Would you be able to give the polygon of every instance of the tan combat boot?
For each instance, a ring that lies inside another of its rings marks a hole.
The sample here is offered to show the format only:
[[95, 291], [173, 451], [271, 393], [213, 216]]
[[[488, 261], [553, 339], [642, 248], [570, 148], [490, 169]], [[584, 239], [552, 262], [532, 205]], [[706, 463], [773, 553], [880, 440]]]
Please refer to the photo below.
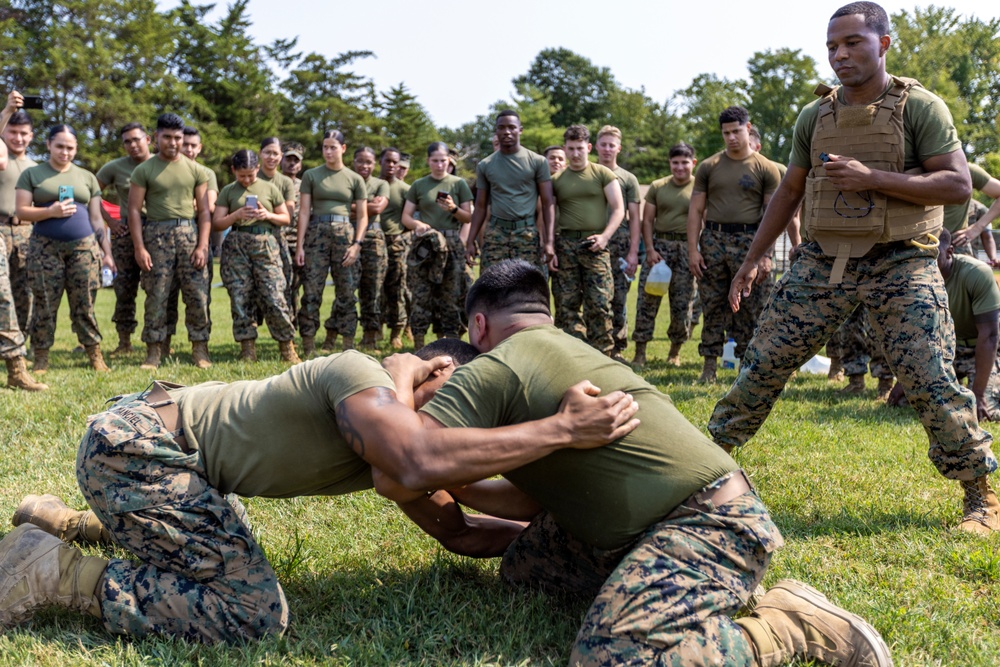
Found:
[[149, 370], [155, 370], [160, 366], [163, 343], [147, 343], [147, 355], [145, 361], [140, 365], [140, 369]]
[[647, 342], [635, 342], [635, 353], [631, 365], [636, 369], [641, 369], [645, 367], [647, 361], [646, 356], [646, 350]]
[[703, 370], [697, 381], [698, 384], [713, 384], [717, 382], [717, 357], [705, 357], [704, 360]]
[[15, 527], [29, 522], [65, 542], [79, 541], [88, 544], [109, 544], [111, 540], [110, 534], [92, 511], [79, 511], [71, 509], [59, 498], [50, 494], [43, 495], [28, 495], [21, 501], [12, 518], [12, 523]]
[[355, 349], [355, 341], [353, 336], [344, 335], [342, 339], [342, 349], [343, 351]]
[[411, 343], [415, 341], [414, 335], [412, 329], [410, 325], [407, 325], [404, 330], [403, 335], [404, 338]]
[[858, 395], [862, 394], [866, 391], [865, 382], [865, 376], [862, 374], [849, 375], [849, 384], [839, 390], [841, 394], [850, 395]]
[[403, 345], [401, 337], [401, 327], [395, 327], [391, 329], [390, 340], [390, 347], [395, 350], [402, 349]]
[[302, 340], [303, 350], [303, 358], [308, 359], [314, 358], [316, 355], [315, 338], [311, 336], [303, 336]]
[[114, 357], [132, 354], [134, 350], [131, 342], [130, 333], [119, 332], [119, 345], [107, 355], [110, 357]]
[[337, 332], [331, 329], [327, 329], [325, 339], [321, 347], [322, 351], [328, 353], [334, 351], [336, 341], [338, 334]]
[[44, 391], [48, 389], [48, 385], [35, 381], [28, 372], [24, 357], [18, 357], [5, 360], [8, 372], [7, 383], [8, 388], [17, 388], [29, 391]]
[[295, 348], [294, 341], [288, 340], [290, 341], [279, 341], [279, 348], [281, 360], [293, 364], [301, 363], [302, 359], [298, 355]]
[[175, 353], [172, 347], [172, 334], [167, 334], [161, 344], [161, 357], [165, 358]]
[[667, 363], [678, 368], [681, 364], [680, 355], [682, 344], [675, 343], [671, 343], [671, 346], [668, 355]]
[[108, 563], [107, 559], [85, 556], [76, 548], [65, 543], [34, 525], [26, 524], [16, 528], [0, 541], [0, 612], [0, 627], [12, 627], [33, 617], [36, 611], [53, 606], [59, 606], [101, 617], [100, 604], [96, 593]]
[[49, 349], [41, 349], [39, 348], [34, 350], [34, 358], [33, 369], [36, 374], [40, 375], [44, 374], [48, 371], [49, 359]]
[[786, 579], [778, 582], [766, 592], [750, 615], [736, 620], [750, 640], [759, 667], [776, 667], [790, 662], [793, 658], [818, 660], [826, 664], [861, 667], [892, 667], [893, 663], [888, 647], [876, 629], [860, 617], [834, 605], [821, 593], [802, 583]]
[[251, 362], [256, 362], [257, 360], [256, 348], [254, 339], [249, 339], [247, 340], [240, 341], [241, 347], [240, 360]]
[[207, 341], [192, 341], [192, 364], [201, 369], [206, 369], [212, 366], [207, 345]]
[[91, 346], [85, 346], [86, 353], [91, 366], [95, 371], [102, 372], [110, 372], [111, 369], [106, 365], [99, 343]]
[[373, 330], [364, 330], [360, 346], [363, 350], [373, 350], [377, 349], [377, 336], [378, 332]]
[[421, 335], [413, 334], [413, 340], [414, 352], [418, 351], [424, 347], [425, 343], [424, 344], [425, 336]]
[[845, 372], [841, 362], [841, 357], [830, 357], [830, 368], [828, 372], [828, 380], [839, 383], [845, 379]]
[[963, 509], [963, 517], [958, 528], [966, 532], [986, 536], [1000, 530], [1000, 502], [990, 484], [986, 475], [975, 479], [960, 482], [964, 492]]

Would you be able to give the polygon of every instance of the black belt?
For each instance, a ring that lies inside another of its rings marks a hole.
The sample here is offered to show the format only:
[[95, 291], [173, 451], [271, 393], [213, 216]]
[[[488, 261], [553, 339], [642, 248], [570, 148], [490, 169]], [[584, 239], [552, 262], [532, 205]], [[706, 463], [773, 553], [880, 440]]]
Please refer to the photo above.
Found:
[[711, 221], [705, 221], [706, 228], [715, 231], [726, 233], [737, 233], [755, 231], [758, 227], [759, 223], [750, 224], [736, 223], [722, 223]]
[[153, 220], [147, 220], [146, 223], [151, 224], [174, 226], [195, 226], [195, 219], [173, 218], [175, 219]]
[[275, 226], [268, 224], [262, 225], [233, 226], [232, 231], [241, 233], [260, 234], [273, 234], [277, 229]]
[[663, 232], [654, 232], [654, 239], [668, 241], [687, 241], [687, 233]]
[[728, 474], [699, 491], [693, 494], [680, 505], [694, 508], [707, 513], [711, 513], [741, 496], [753, 490], [752, 486], [743, 470], [738, 470]]
[[598, 231], [565, 230], [559, 230], [558, 235], [565, 238], [572, 239], [584, 239], [594, 235], [600, 234], [604, 230]]
[[332, 223], [349, 223], [350, 219], [348, 216], [332, 214], [330, 215], [311, 216], [310, 222]]
[[535, 225], [535, 220], [534, 216], [527, 217], [516, 220], [508, 220], [495, 216], [491, 216], [491, 224], [507, 231], [514, 231], [531, 227]]

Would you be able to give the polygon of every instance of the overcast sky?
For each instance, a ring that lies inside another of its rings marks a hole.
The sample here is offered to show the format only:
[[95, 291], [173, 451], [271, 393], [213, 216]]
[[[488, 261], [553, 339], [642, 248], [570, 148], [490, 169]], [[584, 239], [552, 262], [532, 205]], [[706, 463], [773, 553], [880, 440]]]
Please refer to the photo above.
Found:
[[[527, 70], [540, 49], [563, 46], [610, 70], [622, 86], [645, 89], [649, 97], [661, 102], [688, 85], [698, 74], [708, 72], [731, 79], [746, 77], [746, 62], [754, 52], [786, 47], [800, 50], [816, 59], [822, 77], [831, 76], [824, 46], [829, 15], [845, 3], [769, 1], [754, 3], [731, 0], [680, 3], [670, 0], [502, 0], [497, 2], [385, 0], [373, 2], [325, 2], [314, 0], [251, 0], [252, 33], [261, 41], [299, 36], [298, 50], [333, 56], [351, 50], [372, 50], [376, 57], [355, 62], [354, 72], [370, 77], [382, 91], [403, 81], [439, 126], [454, 127], [473, 120], [498, 99], [508, 99], [513, 91], [511, 80]], [[1000, 3], [977, 0], [952, 0], [936, 4], [955, 8], [961, 15], [988, 18], [1000, 17]], [[889, 15], [929, 3], [882, 2]], [[157, 0], [162, 9], [180, 4], [174, 0]], [[217, 18], [226, 3], [221, 1], [212, 17]], [[194, 0], [195, 4], [208, 4], [208, 0]]]

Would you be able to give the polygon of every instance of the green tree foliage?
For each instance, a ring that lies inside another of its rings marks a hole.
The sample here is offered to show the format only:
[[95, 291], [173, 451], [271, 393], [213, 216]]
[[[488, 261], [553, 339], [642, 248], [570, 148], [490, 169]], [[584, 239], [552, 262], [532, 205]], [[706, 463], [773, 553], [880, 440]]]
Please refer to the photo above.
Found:
[[739, 106], [748, 107], [750, 99], [747, 93], [747, 84], [744, 80], [731, 81], [725, 78], [721, 79], [713, 74], [702, 74], [697, 76], [690, 86], [675, 94], [675, 102], [685, 110], [682, 117], [688, 128], [688, 140], [694, 148], [697, 156], [702, 159], [722, 150], [724, 146], [719, 124], [719, 114], [728, 106]]
[[757, 52], [748, 61], [749, 78], [747, 84], [747, 91], [751, 99], [747, 107], [753, 124], [762, 135], [762, 153], [772, 160], [787, 164], [791, 148], [794, 123], [801, 108], [814, 99], [813, 91], [819, 79], [814, 58], [802, 54], [800, 50], [781, 49], [774, 51]]
[[374, 147], [378, 150], [391, 145], [406, 153], [410, 153], [417, 157], [411, 164], [411, 172], [416, 178], [426, 174], [429, 170], [421, 159], [430, 143], [441, 140], [441, 137], [426, 110], [408, 90], [403, 82], [379, 94], [380, 101], [377, 108], [380, 130], [379, 144]]
[[518, 90], [536, 89], [546, 96], [557, 109], [551, 120], [555, 127], [565, 127], [577, 123], [589, 125], [610, 118], [611, 93], [619, 86], [608, 68], [596, 66], [587, 58], [565, 48], [543, 49], [531, 64], [527, 73], [514, 79], [513, 83]]

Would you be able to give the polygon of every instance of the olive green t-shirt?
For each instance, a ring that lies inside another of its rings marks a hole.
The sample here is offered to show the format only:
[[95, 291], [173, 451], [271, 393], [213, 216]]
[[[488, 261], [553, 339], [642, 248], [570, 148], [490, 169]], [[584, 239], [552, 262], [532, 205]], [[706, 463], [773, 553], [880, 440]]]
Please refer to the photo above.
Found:
[[968, 223], [971, 227], [975, 223], [990, 209], [976, 199], [970, 199], [967, 209], [968, 217]]
[[605, 447], [588, 450], [564, 449], [503, 475], [517, 487], [540, 503], [566, 531], [587, 544], [605, 550], [628, 544], [650, 526], [659, 521], [693, 493], [739, 467], [734, 461], [681, 415], [670, 399], [629, 369], [586, 344], [550, 325], [522, 329], [491, 350], [459, 368], [422, 410], [447, 427], [497, 427], [538, 419], [556, 414], [565, 391], [574, 384], [587, 378], [606, 393], [621, 389], [633, 395], [639, 404], [640, 426], [629, 435]]
[[628, 205], [631, 203], [640, 204], [641, 200], [640, 186], [635, 175], [619, 166], [616, 166], [613, 171], [621, 187], [623, 198], [623, 202], [625, 213], [622, 224], [623, 228], [629, 220], [629, 209]]
[[19, 159], [9, 158], [6, 170], [0, 171], [0, 217], [7, 218], [13, 216], [16, 210], [16, 197], [15, 193], [17, 181], [22, 173], [26, 170], [37, 165], [35, 161], [25, 156]]
[[276, 171], [273, 178], [269, 177], [261, 170], [259, 170], [257, 176], [258, 181], [263, 181], [271, 183], [277, 188], [284, 198], [282, 202], [295, 202], [297, 195], [295, 185], [292, 179], [281, 173]]
[[99, 169], [96, 175], [99, 182], [104, 184], [108, 187], [114, 188], [118, 202], [121, 207], [122, 219], [127, 217], [128, 200], [131, 181], [131, 175], [135, 168], [143, 163], [127, 156], [109, 161]]
[[[379, 196], [388, 198], [389, 194], [389, 185], [387, 181], [369, 175], [368, 179], [364, 179], [366, 188], [368, 202], [372, 201], [374, 197]], [[369, 230], [373, 224], [380, 222], [380, 215], [377, 215], [368, 217]], [[355, 216], [351, 217], [352, 223], [356, 221]]]
[[16, 189], [31, 192], [34, 206], [45, 206], [59, 200], [58, 191], [60, 186], [72, 186], [75, 203], [86, 206], [95, 197], [99, 197], [102, 192], [97, 179], [94, 174], [74, 164], [65, 172], [57, 171], [46, 161], [22, 172], [16, 184]]
[[646, 195], [646, 202], [653, 205], [656, 211], [656, 215], [653, 227], [655, 233], [679, 233], [686, 234], [687, 217], [694, 185], [694, 179], [690, 178], [686, 184], [680, 186], [675, 183], [673, 176], [657, 179], [650, 186]]
[[977, 339], [978, 333], [974, 317], [1000, 309], [1000, 288], [997, 284], [990, 266], [974, 258], [965, 255], [955, 254], [950, 276], [945, 280], [945, 284], [957, 339]]
[[[904, 171], [918, 167], [928, 158], [949, 153], [962, 148], [948, 107], [940, 98], [922, 87], [912, 87], [903, 111], [904, 137]], [[812, 140], [821, 99], [817, 99], [805, 106], [799, 114], [794, 129], [790, 163], [807, 170], [812, 168], [811, 154]], [[843, 89], [839, 88], [837, 92], [839, 102], [843, 102]], [[891, 81], [882, 96], [872, 103], [880, 101], [892, 86]], [[816, 152], [821, 152], [823, 147], [816, 147]]]
[[311, 207], [311, 216], [332, 215], [349, 216], [352, 202], [368, 200], [367, 190], [364, 180], [355, 172], [347, 167], [334, 171], [324, 164], [306, 171], [303, 175], [299, 193], [312, 196]]
[[217, 176], [214, 171], [206, 166], [196, 163], [204, 172], [207, 178], [207, 192], [214, 192], [218, 193], [220, 190], [218, 184]]
[[398, 235], [406, 231], [402, 224], [402, 212], [406, 200], [406, 196], [410, 186], [399, 179], [394, 179], [389, 184], [388, 204], [381, 215], [381, 223], [384, 233], [388, 235]]
[[722, 150], [699, 164], [695, 173], [693, 193], [706, 193], [707, 220], [720, 223], [758, 224], [762, 218], [765, 207], [764, 199], [776, 190], [780, 182], [780, 174], [774, 163], [756, 152], [741, 160], [732, 159]]
[[473, 199], [471, 189], [464, 179], [447, 173], [442, 180], [438, 180], [429, 175], [415, 181], [406, 193], [406, 200], [414, 203], [419, 214], [420, 221], [430, 225], [433, 229], [441, 231], [459, 229], [462, 225], [448, 211], [440, 207], [436, 202], [438, 192], [443, 192], [450, 195], [455, 204], [460, 205]]
[[600, 233], [606, 228], [608, 220], [608, 203], [604, 189], [608, 185], [617, 181], [615, 173], [601, 165], [590, 162], [580, 171], [575, 171], [567, 167], [552, 179], [552, 186], [558, 212], [558, 230], [566, 230]]
[[[944, 206], [944, 219], [943, 224], [945, 228], [952, 232], [964, 229], [969, 225], [969, 208], [968, 203], [957, 205], [948, 205]], [[987, 172], [977, 165], [969, 163], [969, 169], [973, 188], [976, 190], [981, 190], [990, 182], [991, 176]]]
[[[248, 195], [256, 195], [260, 203], [268, 211], [273, 213], [276, 207], [285, 204], [286, 200], [273, 182], [269, 182], [258, 177], [256, 181], [246, 188], [237, 182], [231, 183], [223, 187], [219, 195], [216, 206], [226, 208], [229, 213], [246, 205], [246, 199]], [[250, 226], [273, 223], [258, 220], [236, 221], [232, 226]]]
[[552, 180], [546, 158], [521, 146], [516, 152], [508, 155], [497, 151], [483, 159], [476, 167], [476, 185], [478, 190], [488, 190], [492, 216], [507, 220], [519, 220], [535, 216], [538, 193], [538, 183]]
[[145, 207], [147, 211], [147, 218], [151, 221], [167, 220], [176, 218], [189, 219], [195, 218], [195, 187], [209, 182], [206, 168], [184, 157], [172, 162], [154, 156], [135, 168], [131, 177], [131, 184], [145, 188]]
[[384, 387], [396, 391], [392, 379], [376, 360], [354, 350], [297, 364], [279, 375], [267, 379], [227, 383], [211, 382], [169, 391], [179, 405], [184, 432], [190, 446], [200, 451], [209, 482], [223, 493], [236, 493], [242, 496], [289, 497], [309, 495], [336, 495], [369, 488], [373, 486], [369, 465], [355, 453], [340, 433], [334, 413], [340, 402], [357, 393], [373, 387]]

